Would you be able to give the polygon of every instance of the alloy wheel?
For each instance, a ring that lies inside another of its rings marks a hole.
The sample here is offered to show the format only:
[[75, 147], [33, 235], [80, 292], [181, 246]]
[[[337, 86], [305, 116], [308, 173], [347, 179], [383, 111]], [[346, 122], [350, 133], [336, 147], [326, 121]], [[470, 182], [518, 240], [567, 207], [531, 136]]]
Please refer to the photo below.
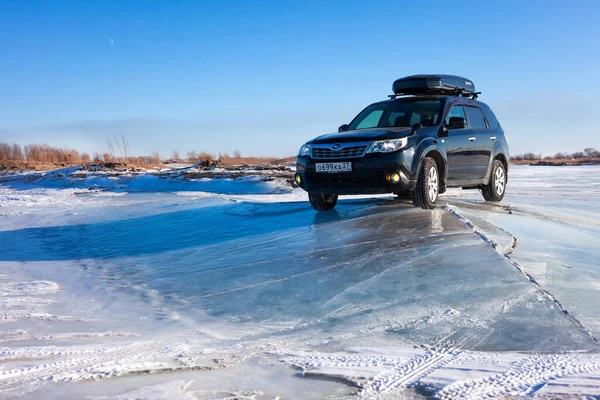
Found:
[[502, 195], [505, 189], [505, 176], [504, 169], [500, 167], [496, 169], [494, 183], [496, 191], [498, 195]]
[[438, 176], [437, 171], [435, 167], [431, 167], [429, 172], [428, 187], [428, 192], [429, 200], [434, 204], [436, 200], [438, 195]]

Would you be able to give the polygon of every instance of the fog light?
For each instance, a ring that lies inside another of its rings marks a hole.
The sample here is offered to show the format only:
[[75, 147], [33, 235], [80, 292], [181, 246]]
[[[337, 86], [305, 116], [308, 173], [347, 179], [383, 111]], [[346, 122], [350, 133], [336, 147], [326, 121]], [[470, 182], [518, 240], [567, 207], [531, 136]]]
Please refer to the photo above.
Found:
[[394, 184], [396, 184], [400, 182], [401, 178], [399, 173], [395, 172], [386, 175], [386, 180], [391, 183]]
[[296, 175], [295, 180], [298, 185], [300, 185], [302, 180], [300, 179], [302, 178], [298, 175]]

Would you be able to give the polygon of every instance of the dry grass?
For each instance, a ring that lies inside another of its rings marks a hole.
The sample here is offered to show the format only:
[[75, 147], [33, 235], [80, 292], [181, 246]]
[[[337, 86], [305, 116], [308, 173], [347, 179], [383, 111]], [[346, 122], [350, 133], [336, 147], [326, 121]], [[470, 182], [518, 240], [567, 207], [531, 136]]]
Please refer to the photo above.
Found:
[[[153, 151], [150, 156], [141, 156], [137, 157], [129, 155], [129, 144], [123, 135], [120, 140], [115, 142], [107, 141], [108, 151], [103, 153], [94, 152], [92, 156], [87, 153], [81, 153], [73, 149], [52, 147], [44, 144], [32, 144], [24, 146], [0, 142], [0, 161], [6, 167], [24, 169], [49, 169], [61, 167], [93, 163], [97, 164], [106, 163], [117, 163], [125, 166], [137, 168], [146, 168], [163, 167], [164, 164], [158, 151]], [[195, 163], [202, 162], [208, 165], [224, 165], [222, 166], [268, 164], [294, 161], [295, 157], [280, 158], [272, 157], [242, 157], [239, 150], [234, 151], [234, 158], [225, 153], [216, 155], [205, 151], [188, 151], [184, 160], [180, 156], [179, 151], [174, 150], [170, 161]]]
[[7, 143], [0, 143], [0, 161], [6, 161], [10, 160], [21, 161], [25, 159], [24, 153], [20, 145], [16, 144], [11, 145]]
[[557, 158], [559, 159], [551, 158], [542, 159], [524, 160], [519, 160], [511, 159], [510, 163], [516, 165], [529, 165], [538, 163], [559, 164], [573, 165], [592, 164], [600, 164], [600, 158], [593, 157], [586, 157], [582, 158], [575, 159], [569, 158]]
[[158, 152], [154, 151], [151, 156], [133, 157], [128, 155], [128, 145], [124, 137], [122, 142], [114, 145], [109, 142], [109, 152], [101, 154], [96, 152], [92, 157], [86, 152], [81, 153], [76, 150], [72, 149], [55, 148], [44, 144], [34, 144], [26, 145], [22, 147], [17, 144], [0, 143], [0, 162], [11, 168], [16, 168], [20, 165], [20, 169], [27, 169], [42, 170], [91, 163], [112, 163], [117, 162], [134, 167], [159, 167], [163, 165]]
[[186, 155], [185, 161], [192, 162], [203, 162], [208, 161], [209, 163], [216, 160], [217, 159], [214, 154], [203, 151], [198, 152], [194, 151], [188, 151]]
[[295, 157], [280, 158], [272, 157], [229, 157], [225, 157], [219, 158], [220, 163], [227, 166], [236, 165], [249, 165], [268, 164], [295, 161]]
[[32, 144], [22, 147], [17, 144], [0, 143], [0, 161], [23, 161], [43, 163], [58, 163], [75, 164], [83, 162], [85, 159], [89, 159], [89, 155], [85, 153], [80, 154], [77, 150], [71, 149], [56, 148], [43, 144]]

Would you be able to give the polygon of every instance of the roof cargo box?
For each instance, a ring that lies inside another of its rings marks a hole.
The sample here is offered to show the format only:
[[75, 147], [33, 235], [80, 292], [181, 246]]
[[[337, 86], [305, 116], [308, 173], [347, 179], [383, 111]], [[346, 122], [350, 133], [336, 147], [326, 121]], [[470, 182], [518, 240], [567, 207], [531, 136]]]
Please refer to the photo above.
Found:
[[464, 96], [469, 96], [475, 93], [475, 86], [471, 80], [459, 76], [449, 75], [414, 75], [396, 80], [393, 84], [393, 91], [395, 95], [441, 94], [446, 94]]

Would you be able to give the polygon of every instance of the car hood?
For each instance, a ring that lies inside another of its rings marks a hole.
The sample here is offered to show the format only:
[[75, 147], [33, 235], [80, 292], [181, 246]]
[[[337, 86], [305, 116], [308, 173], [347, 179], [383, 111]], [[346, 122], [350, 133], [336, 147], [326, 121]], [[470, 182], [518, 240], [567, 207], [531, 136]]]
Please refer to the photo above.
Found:
[[385, 129], [378, 128], [372, 129], [365, 129], [326, 134], [313, 139], [312, 144], [328, 143], [336, 143], [353, 142], [368, 141], [388, 139], [401, 138], [410, 135], [411, 131], [411, 127], [401, 127], [403, 128]]

